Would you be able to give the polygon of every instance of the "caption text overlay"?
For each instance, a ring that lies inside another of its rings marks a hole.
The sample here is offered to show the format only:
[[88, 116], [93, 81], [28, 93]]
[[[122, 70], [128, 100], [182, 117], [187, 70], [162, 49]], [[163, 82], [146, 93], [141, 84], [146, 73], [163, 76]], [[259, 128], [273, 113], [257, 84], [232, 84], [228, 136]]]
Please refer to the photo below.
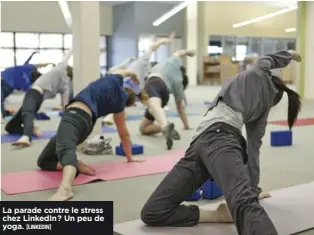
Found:
[[43, 234], [55, 234], [59, 235], [66, 234], [76, 234], [76, 235], [89, 233], [90, 234], [104, 234], [109, 235], [113, 234], [113, 202], [109, 201], [83, 202], [81, 201], [77, 202], [73, 201], [69, 202], [13, 202], [1, 201], [1, 234], [5, 234], [14, 232], [14, 234], [32, 234], [39, 231]]

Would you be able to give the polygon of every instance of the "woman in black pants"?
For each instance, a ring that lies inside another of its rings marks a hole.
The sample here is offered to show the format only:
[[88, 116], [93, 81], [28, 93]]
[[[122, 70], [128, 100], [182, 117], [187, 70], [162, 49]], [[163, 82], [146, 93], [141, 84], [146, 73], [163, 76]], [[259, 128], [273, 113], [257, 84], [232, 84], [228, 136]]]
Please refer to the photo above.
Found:
[[[290, 130], [297, 118], [301, 105], [300, 98], [297, 93], [287, 87], [281, 79], [271, 74], [271, 69], [287, 67], [291, 60], [301, 61], [300, 55], [293, 51], [281, 51], [276, 53], [266, 55], [258, 59], [252, 68], [226, 81], [199, 126], [185, 155], [168, 174], [153, 193], [142, 209], [141, 216], [143, 222], [152, 226], [179, 226], [184, 227], [193, 226], [199, 223], [222, 222], [234, 222], [239, 235], [277, 235], [276, 229], [265, 211], [259, 204], [259, 199], [271, 196], [268, 194], [262, 194], [259, 187], [259, 153], [266, 127], [268, 115], [271, 108], [279, 103], [285, 91], [288, 96], [288, 121]], [[227, 204], [222, 203], [217, 210], [211, 211], [202, 210], [197, 205], [181, 205], [184, 201], [209, 179], [214, 180], [221, 189]], [[247, 144], [241, 133], [244, 124], [246, 128]], [[247, 163], [248, 169], [244, 168]]]
[[96, 173], [94, 169], [77, 160], [76, 149], [77, 145], [81, 144], [89, 135], [92, 131], [97, 119], [110, 113], [114, 113], [114, 118], [125, 154], [128, 162], [138, 162], [139, 160], [132, 158], [131, 143], [130, 135], [126, 125], [125, 112], [125, 106], [133, 106], [137, 97], [143, 102], [146, 102], [147, 96], [145, 92], [141, 92], [137, 95], [131, 88], [123, 88], [123, 77], [132, 77], [135, 82], [138, 82], [134, 73], [127, 70], [118, 70], [111, 74], [107, 75], [91, 83], [72, 99], [66, 109], [59, 125], [56, 136], [52, 138], [40, 155], [38, 159], [38, 165], [42, 170], [54, 171], [63, 170], [63, 177], [58, 190], [50, 199], [52, 201], [62, 201], [67, 200], [73, 197], [72, 187], [72, 183], [75, 177], [80, 173], [90, 175], [95, 175]]
[[[148, 102], [148, 107], [145, 112], [144, 116], [140, 124], [140, 130], [141, 134], [146, 135], [152, 135], [162, 133], [166, 139], [168, 149], [171, 149], [172, 145], [172, 140], [179, 140], [180, 136], [178, 132], [174, 129], [174, 124], [167, 121], [166, 114], [163, 109], [169, 102], [170, 94], [166, 84], [158, 75], [151, 74], [146, 81], [144, 89], [147, 93], [149, 97]], [[155, 123], [155, 119], [157, 122], [159, 123]]]
[[33, 135], [37, 136], [41, 135], [40, 131], [36, 128], [34, 128], [33, 122], [36, 114], [40, 108], [42, 103], [46, 99], [50, 99], [55, 97], [59, 92], [61, 95], [61, 100], [63, 109], [68, 102], [69, 83], [72, 78], [72, 71], [67, 64], [68, 61], [72, 54], [71, 50], [65, 57], [61, 63], [56, 66], [47, 73], [39, 77], [28, 91], [25, 96], [21, 107], [15, 115], [7, 124], [5, 128], [6, 131], [11, 134], [16, 134], [23, 135], [16, 142], [12, 143], [13, 146], [26, 147], [31, 146], [32, 137]]

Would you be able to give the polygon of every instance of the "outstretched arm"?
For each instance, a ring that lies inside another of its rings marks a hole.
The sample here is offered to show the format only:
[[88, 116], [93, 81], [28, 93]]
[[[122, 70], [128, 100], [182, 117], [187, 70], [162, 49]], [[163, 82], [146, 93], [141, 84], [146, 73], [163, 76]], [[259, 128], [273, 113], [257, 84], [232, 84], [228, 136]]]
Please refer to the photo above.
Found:
[[191, 49], [183, 49], [185, 50], [180, 50], [175, 52], [174, 55], [174, 56], [181, 57], [187, 56], [192, 57], [195, 55], [195, 50]]
[[130, 58], [125, 59], [122, 63], [115, 66], [109, 69], [108, 73], [112, 73], [117, 70], [126, 69], [128, 65], [132, 63], [135, 59], [134, 57], [130, 57]]
[[279, 51], [271, 54], [267, 54], [261, 57], [257, 60], [253, 66], [268, 70], [275, 69], [283, 68], [287, 66], [291, 61], [292, 60], [294, 60], [298, 62], [301, 62], [301, 56], [296, 52], [292, 50], [288, 50], [290, 51]]
[[133, 72], [129, 70], [125, 69], [119, 69], [114, 71], [110, 74], [115, 74], [120, 75], [125, 78], [128, 77], [130, 77], [133, 81], [134, 83], [139, 84], [139, 80], [137, 79], [137, 75]]

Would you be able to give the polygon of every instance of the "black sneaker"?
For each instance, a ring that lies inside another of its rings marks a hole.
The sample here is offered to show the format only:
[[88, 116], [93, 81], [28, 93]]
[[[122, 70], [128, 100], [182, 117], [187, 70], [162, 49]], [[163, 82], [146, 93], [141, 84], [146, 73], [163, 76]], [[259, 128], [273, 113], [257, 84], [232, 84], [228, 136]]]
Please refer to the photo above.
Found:
[[174, 125], [173, 123], [169, 123], [166, 127], [164, 131], [163, 130], [163, 134], [166, 140], [167, 148], [168, 150], [172, 149], [173, 142], [172, 135], [174, 129]]
[[180, 138], [181, 138], [179, 133], [174, 129], [172, 133], [172, 139], [175, 140], [180, 140]]

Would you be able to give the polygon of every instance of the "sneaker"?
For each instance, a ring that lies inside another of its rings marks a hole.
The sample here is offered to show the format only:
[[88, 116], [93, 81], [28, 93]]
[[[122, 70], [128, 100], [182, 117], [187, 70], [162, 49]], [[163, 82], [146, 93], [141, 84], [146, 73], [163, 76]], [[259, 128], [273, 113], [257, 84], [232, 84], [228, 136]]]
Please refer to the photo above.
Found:
[[168, 150], [172, 149], [173, 141], [172, 136], [174, 128], [174, 124], [173, 123], [169, 123], [165, 128], [165, 131], [164, 129], [163, 134], [166, 140], [167, 148]]
[[180, 138], [181, 138], [179, 133], [174, 129], [172, 133], [172, 139], [175, 140], [180, 140]]
[[107, 140], [104, 136], [100, 135], [101, 136], [97, 136], [87, 141], [83, 149], [83, 152], [89, 155], [103, 155], [101, 154], [109, 155], [113, 154], [113, 150], [111, 145], [110, 144], [110, 143], [112, 139], [111, 138], [107, 138]]

